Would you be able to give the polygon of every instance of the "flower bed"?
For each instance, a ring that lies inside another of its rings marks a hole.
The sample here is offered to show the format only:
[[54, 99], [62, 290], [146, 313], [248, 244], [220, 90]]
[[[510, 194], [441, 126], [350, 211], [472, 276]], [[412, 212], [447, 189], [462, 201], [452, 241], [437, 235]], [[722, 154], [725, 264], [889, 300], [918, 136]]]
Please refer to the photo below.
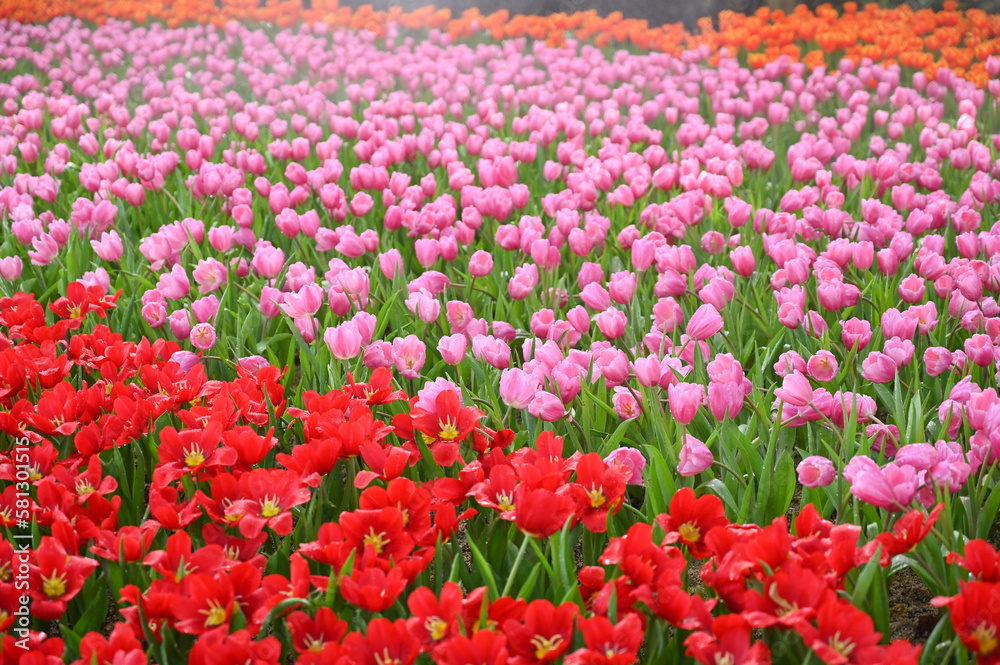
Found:
[[[832, 9], [721, 17], [718, 33], [582, 14], [541, 17], [343, 9], [329, 4], [184, 3], [165, 6], [133, 2], [18, 5], [0, 11], [0, 212], [0, 625], [3, 664], [302, 663], [386, 665], [390, 663], [893, 663], [1000, 662], [1000, 557], [992, 545], [1000, 503], [999, 288], [1000, 19], [982, 12]], [[918, 642], [890, 638], [891, 590], [898, 575], [914, 575], [940, 612]]]

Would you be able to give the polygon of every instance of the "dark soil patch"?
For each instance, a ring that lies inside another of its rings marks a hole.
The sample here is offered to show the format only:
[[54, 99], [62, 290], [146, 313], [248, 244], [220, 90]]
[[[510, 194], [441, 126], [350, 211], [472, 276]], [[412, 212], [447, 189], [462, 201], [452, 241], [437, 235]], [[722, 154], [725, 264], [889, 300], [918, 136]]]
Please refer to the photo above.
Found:
[[930, 605], [932, 596], [921, 578], [909, 568], [905, 568], [894, 574], [889, 590], [889, 611], [891, 640], [905, 639], [914, 643], [924, 642], [933, 630], [941, 615], [941, 611]]

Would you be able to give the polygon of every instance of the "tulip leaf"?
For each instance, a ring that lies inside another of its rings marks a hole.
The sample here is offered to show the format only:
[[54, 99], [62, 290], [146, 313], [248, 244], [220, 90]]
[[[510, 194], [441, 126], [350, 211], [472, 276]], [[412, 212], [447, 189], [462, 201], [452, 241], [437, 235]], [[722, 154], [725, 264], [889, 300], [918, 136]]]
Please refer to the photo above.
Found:
[[299, 605], [308, 605], [307, 599], [293, 597], [287, 598], [279, 603], [271, 609], [265, 617], [260, 626], [259, 633], [266, 635], [274, 619], [282, 615], [286, 610]]
[[712, 490], [724, 503], [732, 512], [734, 516], [739, 512], [739, 508], [734, 499], [729, 489], [721, 479], [714, 478], [704, 483], [704, 486]]
[[470, 548], [475, 566], [481, 574], [489, 589], [492, 598], [495, 600], [500, 597], [494, 573], [491, 567], [475, 544], [472, 539], [467, 538], [466, 542]]
[[851, 598], [851, 602], [856, 606], [860, 606], [864, 601], [875, 578], [875, 576], [881, 568], [880, 557], [882, 545], [880, 544], [873, 555], [871, 559], [862, 569], [855, 584]]
[[605, 440], [601, 447], [601, 454], [604, 458], [620, 446], [618, 445], [624, 437], [630, 426], [633, 422], [633, 418], [622, 421], [615, 430], [610, 437]]

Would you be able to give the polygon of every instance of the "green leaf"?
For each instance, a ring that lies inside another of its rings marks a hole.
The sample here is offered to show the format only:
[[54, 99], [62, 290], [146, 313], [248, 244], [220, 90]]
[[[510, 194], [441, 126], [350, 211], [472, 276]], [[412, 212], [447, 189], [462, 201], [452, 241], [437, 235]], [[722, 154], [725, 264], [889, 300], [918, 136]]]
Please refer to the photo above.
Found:
[[268, 612], [261, 625], [259, 632], [261, 634], [266, 634], [274, 620], [287, 610], [295, 606], [308, 604], [308, 600], [300, 598], [287, 598], [279, 603]]
[[494, 600], [498, 598], [499, 594], [494, 572], [485, 558], [472, 540], [467, 538], [466, 542], [470, 548], [475, 566], [479, 571], [484, 579], [489, 589], [491, 596]]
[[619, 447], [620, 443], [630, 426], [634, 421], [632, 418], [621, 422], [609, 438], [608, 437], [600, 447], [602, 457], [606, 456]]
[[712, 490], [724, 503], [732, 512], [733, 516], [739, 513], [739, 508], [729, 489], [722, 480], [715, 478], [704, 483], [704, 486]]
[[863, 604], [876, 575], [881, 568], [880, 557], [882, 547], [880, 543], [871, 559], [862, 569], [854, 588], [851, 599], [852, 604], [859, 607]]

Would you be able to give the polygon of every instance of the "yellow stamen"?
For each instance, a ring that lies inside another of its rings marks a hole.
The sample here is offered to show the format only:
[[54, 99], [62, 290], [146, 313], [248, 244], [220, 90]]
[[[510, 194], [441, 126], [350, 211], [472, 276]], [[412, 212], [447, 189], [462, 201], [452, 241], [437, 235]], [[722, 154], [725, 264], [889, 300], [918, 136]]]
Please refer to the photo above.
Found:
[[206, 616], [204, 627], [214, 627], [222, 625], [226, 621], [227, 617], [226, 609], [216, 600], [209, 600], [209, 609], [203, 609], [198, 611]]
[[425, 623], [425, 627], [428, 631], [433, 641], [439, 641], [445, 636], [448, 630], [448, 623], [439, 617], [434, 616], [427, 619]]
[[368, 534], [363, 537], [363, 544], [366, 546], [372, 546], [377, 556], [380, 555], [390, 540], [385, 537], [385, 532], [375, 533], [373, 527], [370, 527], [370, 530]]
[[972, 632], [972, 636], [975, 637], [979, 644], [979, 654], [983, 655], [987, 655], [995, 651], [1000, 643], [997, 638], [997, 626], [984, 621]]
[[268, 518], [274, 517], [282, 511], [277, 497], [266, 496], [263, 500], [260, 501], [261, 505], [261, 513], [263, 517]]
[[700, 540], [701, 536], [699, 527], [694, 522], [686, 522], [679, 527], [678, 531], [682, 538], [685, 542], [695, 543]]
[[51, 577], [42, 577], [42, 589], [45, 596], [51, 599], [59, 598], [65, 594], [67, 590], [66, 583], [66, 575], [65, 572], [58, 575], [54, 575]]
[[542, 660], [549, 654], [557, 650], [564, 641], [564, 638], [560, 635], [556, 635], [550, 638], [546, 638], [540, 635], [536, 635], [529, 641], [535, 648], [535, 656], [537, 660]]
[[185, 465], [192, 468], [202, 465], [206, 460], [205, 454], [197, 444], [193, 444], [190, 449], [183, 449]]

